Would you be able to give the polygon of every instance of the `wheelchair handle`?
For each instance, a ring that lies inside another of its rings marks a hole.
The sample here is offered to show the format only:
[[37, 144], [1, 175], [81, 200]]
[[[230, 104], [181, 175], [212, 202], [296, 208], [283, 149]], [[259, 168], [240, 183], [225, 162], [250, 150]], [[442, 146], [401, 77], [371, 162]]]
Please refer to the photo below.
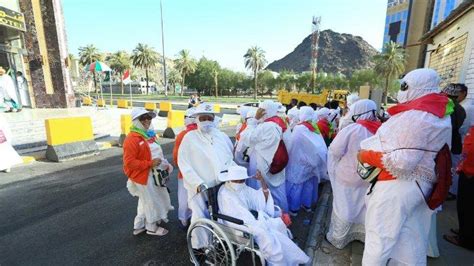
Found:
[[240, 225], [244, 225], [244, 221], [243, 220], [232, 217], [225, 215], [217, 213], [213, 214], [214, 217], [220, 219], [236, 224]]

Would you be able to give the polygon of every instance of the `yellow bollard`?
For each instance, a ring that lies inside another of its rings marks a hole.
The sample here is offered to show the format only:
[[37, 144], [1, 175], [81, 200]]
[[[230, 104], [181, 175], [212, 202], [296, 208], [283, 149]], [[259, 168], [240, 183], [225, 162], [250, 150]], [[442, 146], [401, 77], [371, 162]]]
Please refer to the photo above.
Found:
[[129, 106], [129, 102], [128, 100], [120, 99], [118, 100], [117, 101], [117, 108], [128, 108]]
[[121, 134], [119, 138], [119, 146], [122, 148], [125, 137], [130, 133], [130, 128], [132, 124], [131, 114], [122, 114], [120, 119], [121, 123]]
[[155, 111], [157, 108], [157, 104], [152, 102], [146, 102], [144, 107], [146, 108], [144, 109], [151, 111]]
[[219, 104], [214, 104], [213, 107], [213, 111], [216, 113], [220, 113], [221, 112], [221, 108]]
[[47, 146], [46, 157], [48, 160], [58, 162], [84, 156], [98, 154], [98, 148], [94, 140], [92, 121], [90, 117], [72, 117], [68, 118], [62, 118], [46, 119], [45, 122], [46, 133], [48, 148]]
[[161, 117], [166, 117], [168, 116], [168, 112], [172, 111], [172, 106], [171, 102], [163, 102], [159, 103], [159, 110], [160, 108], [158, 115]]
[[97, 106], [100, 107], [105, 107], [106, 104], [104, 99], [98, 99], [97, 102]]
[[82, 97], [82, 104], [86, 106], [90, 106], [92, 105], [92, 101], [91, 97]]

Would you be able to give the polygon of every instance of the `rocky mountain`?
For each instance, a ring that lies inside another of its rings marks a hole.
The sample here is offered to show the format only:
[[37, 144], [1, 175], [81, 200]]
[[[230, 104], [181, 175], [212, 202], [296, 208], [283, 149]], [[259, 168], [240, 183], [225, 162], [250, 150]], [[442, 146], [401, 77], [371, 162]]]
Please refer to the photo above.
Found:
[[[379, 52], [360, 37], [349, 34], [342, 34], [329, 30], [320, 31], [318, 64], [317, 69], [318, 72], [334, 73], [341, 73], [345, 75], [350, 75], [356, 70], [374, 67], [371, 58]], [[293, 51], [284, 57], [269, 64], [266, 69], [278, 72], [285, 70], [292, 70], [297, 73], [310, 70], [311, 52], [311, 35], [309, 35]]]

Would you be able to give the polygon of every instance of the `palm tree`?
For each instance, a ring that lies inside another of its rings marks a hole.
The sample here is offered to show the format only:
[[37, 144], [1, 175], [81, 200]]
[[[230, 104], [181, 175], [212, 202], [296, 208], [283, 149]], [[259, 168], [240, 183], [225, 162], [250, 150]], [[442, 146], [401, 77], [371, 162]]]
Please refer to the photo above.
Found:
[[406, 58], [406, 53], [404, 49], [398, 44], [391, 41], [385, 44], [382, 53], [374, 56], [375, 65], [374, 69], [377, 74], [385, 80], [385, 85], [383, 95], [383, 99], [385, 106], [387, 103], [387, 98], [389, 86], [390, 82], [404, 72], [405, 68]]
[[254, 99], [258, 98], [257, 97], [257, 87], [258, 71], [262, 69], [267, 62], [265, 58], [265, 51], [263, 51], [260, 47], [256, 46], [249, 48], [244, 56], [245, 60], [245, 67], [252, 70], [254, 74], [254, 86], [255, 84], [254, 93]]
[[176, 85], [177, 83], [181, 83], [181, 75], [176, 69], [172, 69], [169, 73], [168, 78], [170, 86], [173, 88], [173, 95], [177, 94], [176, 93]]
[[133, 54], [131, 57], [132, 63], [135, 67], [139, 67], [140, 68], [145, 69], [146, 83], [146, 89], [148, 95], [149, 89], [149, 77], [148, 73], [149, 69], [156, 66], [159, 61], [157, 52], [151, 47], [145, 44], [139, 43], [135, 49], [133, 50]]
[[219, 71], [216, 67], [212, 72], [214, 80], [215, 88], [215, 96], [217, 99], [218, 95], [218, 79]]
[[176, 69], [180, 72], [182, 80], [181, 97], [182, 95], [183, 97], [185, 84], [186, 76], [195, 72], [196, 70], [197, 64], [194, 58], [191, 57], [190, 52], [189, 50], [182, 49], [178, 54], [179, 58], [175, 59], [175, 65]]
[[[86, 46], [78, 48], [79, 52], [79, 63], [83, 66], [87, 66], [97, 61], [102, 59], [102, 56], [98, 49], [92, 44]], [[97, 91], [97, 84], [95, 72], [94, 70], [93, 75], [94, 86]]]
[[124, 93], [124, 86], [122, 78], [125, 71], [130, 68], [130, 56], [124, 51], [117, 51], [117, 52], [108, 57], [107, 60], [109, 62], [110, 66], [115, 72], [119, 74], [122, 82], [121, 83], [121, 91], [123, 95]]

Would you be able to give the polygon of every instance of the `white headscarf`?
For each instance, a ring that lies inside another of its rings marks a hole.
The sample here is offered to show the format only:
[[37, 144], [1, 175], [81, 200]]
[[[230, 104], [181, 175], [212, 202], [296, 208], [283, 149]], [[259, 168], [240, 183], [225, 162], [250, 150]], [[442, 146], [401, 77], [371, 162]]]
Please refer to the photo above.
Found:
[[357, 93], [353, 93], [347, 96], [347, 106], [349, 107], [353, 104], [360, 99]]
[[294, 107], [289, 110], [287, 116], [288, 114], [289, 123], [289, 125], [292, 130], [299, 122], [299, 114], [300, 110], [295, 107]]
[[242, 120], [245, 120], [246, 118], [247, 113], [251, 110], [251, 107], [247, 106], [241, 106], [238, 111], [240, 115]]
[[429, 94], [434, 93], [439, 93], [439, 88], [440, 78], [436, 71], [432, 69], [426, 68], [422, 68], [420, 69], [416, 69], [412, 71], [405, 75], [401, 82], [405, 82], [408, 86], [408, 90], [404, 91], [399, 91], [397, 96], [397, 100], [401, 103], [408, 102]]
[[144, 130], [142, 131], [154, 130], [154, 128], [153, 123], [150, 123], [150, 125], [148, 129], [145, 129], [143, 125], [139, 120], [138, 118], [133, 120], [132, 121], [132, 125], [139, 129]]
[[322, 119], [327, 119], [329, 118], [330, 110], [328, 108], [324, 107], [320, 109], [316, 112], [317, 114], [316, 120], [318, 121]]
[[308, 106], [304, 106], [300, 108], [299, 113], [299, 119], [301, 122], [310, 121], [313, 119], [314, 110], [310, 107]]
[[353, 104], [350, 109], [349, 113], [349, 117], [351, 120], [353, 116], [357, 116], [356, 119], [359, 120], [375, 120], [376, 118], [375, 113], [377, 109], [376, 103], [374, 101], [367, 99], [361, 99]]
[[195, 119], [194, 115], [196, 108], [194, 107], [190, 107], [192, 108], [187, 109], [185, 113], [185, 126], [187, 126], [191, 124], [195, 123]]
[[264, 115], [263, 120], [276, 116], [278, 112], [279, 107], [278, 103], [270, 100], [266, 100], [260, 104], [259, 107], [260, 108], [264, 109], [266, 114]]

